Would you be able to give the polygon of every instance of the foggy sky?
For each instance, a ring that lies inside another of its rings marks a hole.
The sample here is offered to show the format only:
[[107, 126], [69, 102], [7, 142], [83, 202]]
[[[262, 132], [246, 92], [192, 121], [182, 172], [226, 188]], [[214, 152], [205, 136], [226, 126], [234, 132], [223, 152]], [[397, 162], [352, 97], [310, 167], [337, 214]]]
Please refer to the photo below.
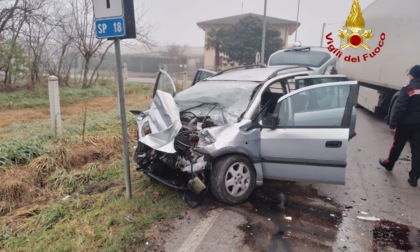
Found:
[[[251, 13], [264, 15], [264, 0], [144, 0], [142, 6], [147, 11], [143, 20], [155, 25], [155, 30], [152, 35], [152, 38], [161, 45], [174, 44], [196, 46], [204, 46], [204, 31], [197, 26], [198, 22], [227, 17], [237, 15]], [[332, 32], [337, 32], [346, 19], [350, 12], [353, 0], [300, 0], [299, 21], [301, 24], [298, 30], [297, 40], [302, 42], [303, 46], [319, 46], [321, 41], [321, 35], [323, 23], [326, 23], [325, 34]], [[267, 0], [267, 16], [295, 21], [297, 18], [298, 0]], [[362, 10], [371, 4], [375, 0], [359, 0]], [[289, 45], [295, 41], [295, 34], [289, 37]]]

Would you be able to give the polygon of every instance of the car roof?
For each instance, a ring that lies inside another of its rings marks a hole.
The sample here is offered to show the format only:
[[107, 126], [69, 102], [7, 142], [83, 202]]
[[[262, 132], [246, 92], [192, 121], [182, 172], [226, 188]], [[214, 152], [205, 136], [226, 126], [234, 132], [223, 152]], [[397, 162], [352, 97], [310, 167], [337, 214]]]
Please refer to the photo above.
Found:
[[[315, 70], [328, 63], [337, 59], [336, 55], [332, 54], [327, 48], [321, 47], [313, 47], [307, 46], [309, 47], [297, 47], [282, 49], [275, 52], [271, 54], [267, 62], [267, 66], [276, 68], [282, 64], [272, 64], [272, 59], [277, 58], [280, 56], [284, 55], [285, 53], [292, 52], [296, 54], [311, 54], [311, 52], [313, 52], [317, 54], [321, 53], [330, 55], [330, 57], [323, 62], [322, 65], [318, 66], [309, 66], [311, 67]], [[307, 64], [303, 64], [301, 65], [305, 65]]]
[[277, 51], [273, 53], [272, 54], [272, 55], [277, 53], [280, 52], [297, 51], [303, 52], [314, 51], [329, 52], [329, 50], [327, 48], [323, 47], [316, 47], [310, 46], [307, 46], [303, 47], [295, 47], [282, 49]]
[[338, 78], [347, 78], [347, 76], [343, 74], [334, 74], [330, 75], [318, 75], [302, 76], [297, 77], [300, 79], [305, 79], [322, 78], [333, 78], [331, 77]]
[[279, 75], [283, 74], [296, 72], [305, 73], [312, 71], [310, 68], [299, 66], [288, 66], [284, 65], [277, 68], [260, 68], [239, 70], [231, 72], [225, 72], [225, 73], [208, 78], [204, 81], [242, 81], [261, 82], [265, 81]]

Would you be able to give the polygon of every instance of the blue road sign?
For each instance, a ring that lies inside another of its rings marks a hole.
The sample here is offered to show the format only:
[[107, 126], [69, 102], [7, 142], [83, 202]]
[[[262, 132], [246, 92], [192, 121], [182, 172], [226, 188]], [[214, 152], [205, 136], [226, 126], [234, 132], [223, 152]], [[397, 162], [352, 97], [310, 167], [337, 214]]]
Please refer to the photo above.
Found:
[[117, 17], [119, 18], [99, 19], [95, 20], [96, 36], [98, 39], [107, 38], [124, 37], [126, 32], [125, 29], [125, 25], [124, 18], [122, 17]]

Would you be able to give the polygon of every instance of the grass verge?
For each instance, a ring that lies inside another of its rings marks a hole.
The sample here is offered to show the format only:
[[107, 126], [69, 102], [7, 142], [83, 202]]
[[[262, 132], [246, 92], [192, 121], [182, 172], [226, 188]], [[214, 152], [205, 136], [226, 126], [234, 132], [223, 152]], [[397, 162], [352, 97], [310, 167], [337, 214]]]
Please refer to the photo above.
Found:
[[[0, 92], [0, 109], [16, 109], [49, 107], [48, 89], [45, 87], [40, 87], [33, 90], [20, 90], [8, 93], [6, 92]], [[61, 106], [73, 104], [86, 100], [92, 99], [96, 97], [113, 97], [117, 95], [117, 87], [115, 83], [111, 84], [103, 85], [96, 85], [90, 88], [72, 87], [60, 87], [60, 102]], [[128, 94], [142, 93], [146, 92], [150, 93], [153, 87], [151, 84], [143, 84], [135, 82], [128, 82], [125, 86], [125, 93]]]
[[[134, 165], [131, 161], [132, 200], [126, 200], [120, 122], [116, 108], [110, 111], [90, 113], [86, 116], [85, 138], [81, 138], [84, 118], [80, 113], [63, 117], [63, 136], [58, 138], [51, 135], [45, 122], [37, 122], [16, 126], [11, 133], [11, 138], [0, 141], [1, 153], [4, 161], [0, 168], [0, 179], [5, 182], [0, 184], [0, 251], [142, 251], [147, 249], [146, 241], [151, 241], [146, 231], [153, 225], [177, 216], [179, 212], [187, 207], [174, 190], [152, 182], [142, 174], [136, 173]], [[145, 87], [134, 83], [126, 85], [126, 97], [131, 98], [138, 98], [134, 104], [128, 105], [144, 110], [149, 103], [151, 90], [150, 86]], [[129, 136], [135, 135], [134, 117], [128, 114]], [[128, 146], [135, 146], [132, 137]], [[25, 131], [26, 138], [22, 136], [21, 131]]]

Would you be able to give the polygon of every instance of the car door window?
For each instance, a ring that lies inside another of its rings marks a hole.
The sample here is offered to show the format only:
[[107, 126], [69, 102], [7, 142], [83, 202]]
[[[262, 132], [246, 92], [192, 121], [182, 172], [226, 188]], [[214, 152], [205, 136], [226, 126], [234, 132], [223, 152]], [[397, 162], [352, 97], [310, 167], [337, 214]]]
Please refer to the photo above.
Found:
[[267, 114], [265, 115], [272, 115], [276, 107], [278, 101], [280, 97], [284, 96], [284, 88], [283, 84], [279, 81], [272, 84], [268, 87], [264, 91], [261, 96], [261, 107], [266, 106], [267, 106]]
[[194, 78], [193, 82], [192, 82], [191, 86], [194, 86], [196, 83], [213, 76], [217, 73], [209, 70], [203, 69], [199, 69], [195, 75]]
[[331, 128], [344, 127], [344, 117], [350, 92], [350, 85], [338, 85], [336, 86], [324, 86], [299, 92], [283, 100], [278, 106], [278, 115], [277, 126], [280, 127], [332, 127]]
[[198, 70], [195, 76], [193, 81], [192, 86], [196, 84], [196, 83], [201, 81], [209, 77], [211, 77], [215, 75], [215, 72], [207, 70], [201, 69], [199, 70]]
[[343, 75], [325, 75], [327, 76], [323, 76], [311, 77], [313, 76], [307, 77], [298, 77], [295, 79], [295, 83], [296, 89], [297, 89], [313, 85], [318, 84], [326, 83], [331, 82], [347, 81], [348, 80], [347, 76]]
[[158, 76], [156, 80], [153, 96], [155, 96], [157, 90], [159, 90], [170, 94], [173, 96], [175, 96], [176, 92], [176, 88], [174, 83], [169, 74], [162, 70], [161, 70], [158, 75]]

